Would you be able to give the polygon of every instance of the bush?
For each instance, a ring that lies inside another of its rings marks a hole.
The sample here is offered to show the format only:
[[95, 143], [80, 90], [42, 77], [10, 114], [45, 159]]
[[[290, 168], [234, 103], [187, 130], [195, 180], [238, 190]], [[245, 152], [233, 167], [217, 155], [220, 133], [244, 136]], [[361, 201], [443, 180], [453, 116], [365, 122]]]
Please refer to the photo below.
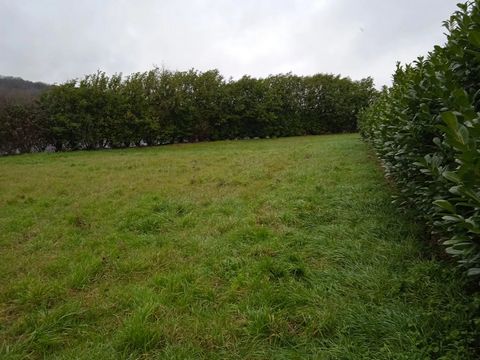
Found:
[[7, 103], [0, 110], [0, 155], [13, 154], [25, 152], [38, 151], [45, 149], [46, 145], [45, 132], [41, 121], [40, 110], [35, 103]]
[[400, 194], [396, 201], [404, 205], [413, 206], [428, 225], [434, 237], [444, 244], [447, 252], [457, 258], [471, 276], [480, 276], [480, 53], [480, 0], [459, 5], [459, 9], [444, 24], [447, 30], [447, 42], [443, 47], [437, 46], [424, 58], [420, 58], [411, 65], [402, 66], [398, 65], [390, 88], [385, 88], [373, 104], [362, 113], [359, 120], [361, 135], [373, 145], [386, 170], [387, 176], [391, 177], [398, 186]]
[[[338, 76], [321, 74], [305, 77], [283, 74], [260, 79], [245, 76], [237, 80], [225, 80], [217, 70], [202, 72], [192, 70], [184, 72], [173, 72], [157, 68], [147, 72], [132, 74], [125, 78], [120, 75], [108, 76], [100, 71], [79, 81], [74, 80], [46, 89], [30, 112], [26, 106], [29, 122], [24, 121], [27, 114], [19, 114], [19, 118], [0, 110], [0, 152], [13, 153], [35, 151], [49, 145], [59, 151], [65, 150], [109, 148], [211, 140], [351, 132], [356, 131], [358, 111], [367, 106], [375, 92], [371, 78], [356, 81]], [[41, 138], [29, 132], [36, 126], [42, 129]], [[10, 133], [11, 123], [15, 123], [19, 132]], [[8, 136], [3, 136], [2, 129], [7, 129]], [[31, 143], [30, 139], [38, 139], [38, 143]]]

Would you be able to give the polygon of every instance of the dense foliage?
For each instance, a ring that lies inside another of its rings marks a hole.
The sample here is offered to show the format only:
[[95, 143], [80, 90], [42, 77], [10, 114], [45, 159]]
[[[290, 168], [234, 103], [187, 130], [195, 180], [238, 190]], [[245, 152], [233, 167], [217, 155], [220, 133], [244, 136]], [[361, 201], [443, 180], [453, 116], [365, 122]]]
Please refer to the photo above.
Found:
[[375, 93], [371, 78], [355, 81], [338, 76], [321, 74], [305, 77], [285, 74], [259, 79], [245, 76], [235, 81], [224, 79], [216, 70], [201, 72], [193, 70], [182, 72], [155, 68], [147, 72], [133, 74], [125, 78], [120, 75], [107, 76], [103, 71], [90, 75], [79, 81], [73, 80], [46, 90], [35, 104], [12, 104], [0, 112], [0, 152], [5, 154], [41, 150], [48, 147], [58, 150], [89, 149], [120, 147], [252, 137], [266, 137], [347, 132], [355, 132], [358, 112], [367, 105]]
[[480, 275], [480, 58], [480, 0], [460, 5], [458, 9], [445, 24], [447, 31], [447, 43], [442, 47], [438, 46], [424, 58], [419, 58], [414, 64], [397, 67], [392, 87], [384, 90], [375, 103], [360, 116], [361, 134], [372, 143], [383, 163], [389, 176], [397, 183], [401, 193], [397, 201], [414, 206], [430, 227], [434, 238], [444, 242], [448, 253], [456, 257], [472, 276]]

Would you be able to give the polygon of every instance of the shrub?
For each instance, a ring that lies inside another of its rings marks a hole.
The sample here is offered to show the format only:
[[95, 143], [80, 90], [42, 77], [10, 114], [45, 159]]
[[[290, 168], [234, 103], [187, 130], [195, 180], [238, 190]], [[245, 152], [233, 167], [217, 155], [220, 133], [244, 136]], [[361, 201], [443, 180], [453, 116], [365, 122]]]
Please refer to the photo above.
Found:
[[47, 146], [44, 131], [44, 125], [41, 121], [40, 110], [36, 103], [26, 103], [9, 103], [4, 105], [0, 111], [0, 155], [12, 154], [26, 152], [42, 150]]
[[398, 186], [400, 194], [396, 200], [399, 204], [413, 206], [428, 225], [434, 237], [444, 244], [448, 253], [458, 258], [461, 265], [465, 267], [469, 275], [480, 276], [480, 53], [480, 0], [459, 5], [459, 9], [443, 24], [447, 30], [447, 43], [443, 46], [437, 46], [425, 58], [421, 57], [412, 64], [403, 66], [397, 65], [391, 88], [385, 88], [373, 104], [362, 113], [359, 120], [361, 135], [373, 145], [386, 170], [387, 176], [391, 177]]
[[[59, 151], [64, 150], [108, 148], [212, 140], [348, 132], [356, 131], [357, 115], [369, 102], [375, 91], [371, 78], [358, 81], [327, 74], [301, 77], [290, 74], [283, 74], [260, 79], [245, 76], [237, 80], [225, 80], [217, 70], [202, 72], [194, 70], [173, 72], [157, 68], [147, 72], [132, 74], [126, 77], [119, 75], [108, 76], [100, 71], [79, 81], [75, 80], [51, 87], [44, 91], [30, 113], [26, 107], [27, 113], [13, 112], [6, 113], [0, 109], [0, 152], [4, 154], [33, 151], [50, 145]], [[42, 129], [42, 139], [30, 132], [38, 127]], [[16, 124], [16, 132], [12, 134], [10, 130], [12, 122]], [[30, 144], [30, 139], [39, 139], [39, 143]], [[23, 139], [29, 139], [29, 143], [24, 143]], [[17, 113], [19, 118], [11, 115]]]

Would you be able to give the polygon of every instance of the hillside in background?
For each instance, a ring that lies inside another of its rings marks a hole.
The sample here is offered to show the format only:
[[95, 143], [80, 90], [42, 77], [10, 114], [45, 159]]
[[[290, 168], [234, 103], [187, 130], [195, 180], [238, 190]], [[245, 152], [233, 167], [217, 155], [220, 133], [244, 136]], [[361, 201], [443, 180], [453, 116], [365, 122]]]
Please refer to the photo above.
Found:
[[5, 102], [18, 101], [30, 101], [33, 99], [37, 98], [40, 93], [50, 87], [51, 85], [40, 82], [34, 82], [23, 79], [19, 77], [7, 76], [0, 75], [0, 105]]

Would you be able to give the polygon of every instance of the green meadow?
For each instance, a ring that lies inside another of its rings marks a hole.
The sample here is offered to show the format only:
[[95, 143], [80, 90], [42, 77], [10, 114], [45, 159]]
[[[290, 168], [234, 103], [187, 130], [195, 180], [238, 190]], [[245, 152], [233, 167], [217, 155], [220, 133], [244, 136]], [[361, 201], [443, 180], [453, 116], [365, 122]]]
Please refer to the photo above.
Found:
[[471, 321], [475, 307], [456, 264], [443, 257], [443, 249], [431, 250], [421, 225], [390, 202], [395, 190], [384, 178], [381, 167], [357, 134], [228, 141], [131, 149], [32, 154], [0, 158], [0, 359], [474, 359], [476, 330]]

